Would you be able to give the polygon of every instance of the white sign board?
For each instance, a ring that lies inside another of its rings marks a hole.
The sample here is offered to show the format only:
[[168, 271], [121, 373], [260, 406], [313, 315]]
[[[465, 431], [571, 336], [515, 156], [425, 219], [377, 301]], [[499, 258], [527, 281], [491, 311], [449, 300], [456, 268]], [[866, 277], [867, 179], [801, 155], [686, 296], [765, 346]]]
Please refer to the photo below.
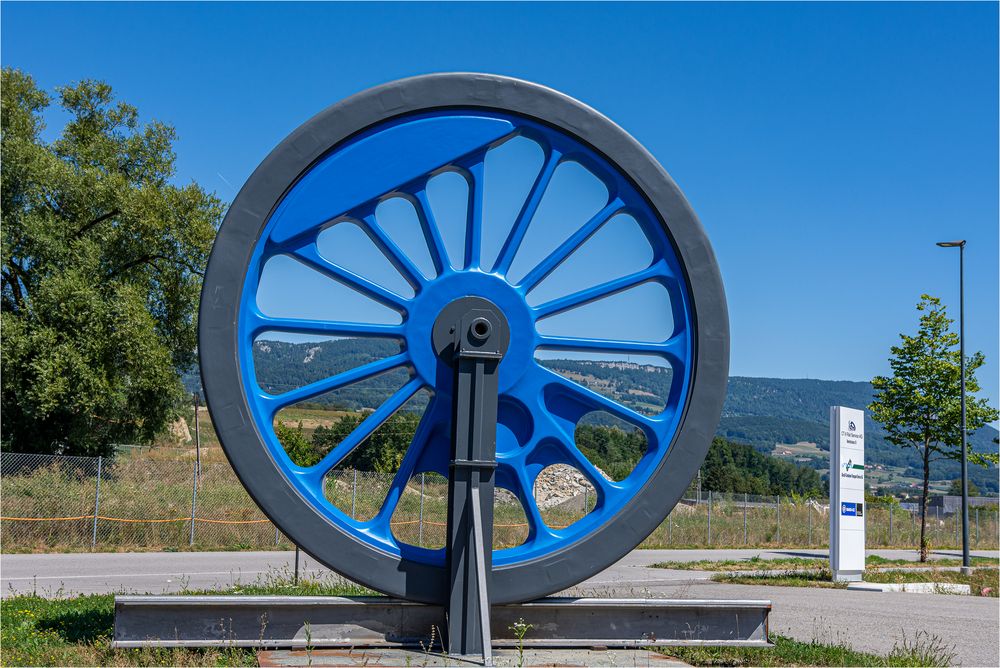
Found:
[[843, 407], [830, 407], [830, 566], [834, 581], [861, 581], [864, 572], [865, 562], [865, 515], [864, 482], [865, 470], [864, 447], [864, 414], [862, 410]]

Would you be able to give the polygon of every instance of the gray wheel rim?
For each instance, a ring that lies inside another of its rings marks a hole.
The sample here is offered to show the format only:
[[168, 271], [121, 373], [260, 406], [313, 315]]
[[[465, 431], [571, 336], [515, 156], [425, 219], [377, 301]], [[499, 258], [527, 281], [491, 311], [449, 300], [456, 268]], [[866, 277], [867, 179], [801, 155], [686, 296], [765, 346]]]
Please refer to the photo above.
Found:
[[676, 249], [686, 275], [695, 319], [694, 356], [689, 394], [680, 425], [665, 457], [640, 492], [609, 522], [582, 539], [542, 557], [492, 570], [491, 597], [495, 605], [530, 600], [571, 587], [615, 563], [653, 532], [679, 500], [704, 459], [719, 421], [726, 390], [729, 360], [728, 314], [721, 276], [711, 246], [698, 219], [671, 177], [638, 142], [607, 118], [582, 103], [549, 88], [521, 80], [488, 74], [450, 73], [408, 78], [366, 90], [329, 107], [299, 127], [273, 150], [246, 182], [226, 215], [212, 251], [203, 285], [199, 326], [200, 365], [207, 405], [226, 455], [244, 486], [269, 519], [308, 554], [346, 577], [392, 596], [427, 603], [443, 603], [447, 595], [447, 569], [400, 559], [357, 541], [321, 516], [290, 484], [268, 454], [251, 414], [240, 381], [237, 328], [240, 294], [253, 250], [275, 206], [297, 179], [328, 151], [371, 126], [404, 114], [452, 107], [477, 108], [521, 114], [550, 125], [589, 145], [630, 178], [658, 214]]

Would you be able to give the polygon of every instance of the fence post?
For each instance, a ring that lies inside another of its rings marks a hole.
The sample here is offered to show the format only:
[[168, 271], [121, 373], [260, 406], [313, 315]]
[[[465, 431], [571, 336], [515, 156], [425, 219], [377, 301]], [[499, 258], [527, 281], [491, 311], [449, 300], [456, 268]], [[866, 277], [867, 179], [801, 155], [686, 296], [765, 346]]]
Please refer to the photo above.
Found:
[[893, 544], [893, 507], [891, 503], [889, 505], [889, 536], [888, 547], [891, 547]]
[[743, 516], [743, 522], [744, 544], [748, 544], [748, 532], [747, 517], [748, 497], [748, 493], [744, 493]]
[[780, 529], [781, 531], [780, 520], [780, 495], [778, 494], [776, 504], [776, 524], [777, 522], [776, 531], [776, 542], [781, 543], [781, 536]]
[[357, 481], [358, 470], [354, 467], [353, 472], [352, 492], [351, 501], [351, 517], [354, 518], [356, 517], [356, 503]]
[[280, 538], [278, 526], [275, 526], [275, 546], [279, 545]]
[[807, 512], [808, 534], [808, 544], [810, 548], [813, 543], [812, 523], [812, 519], [811, 508], [808, 502], [806, 502], [805, 505]]
[[977, 548], [979, 545], [979, 509], [977, 506], [975, 514], [975, 544]]
[[667, 541], [670, 545], [672, 541], [672, 522], [671, 518], [672, 512], [667, 516], [667, 525], [668, 529], [667, 534]]
[[585, 516], [588, 512], [589, 500], [589, 486], [584, 484], [584, 500], [583, 513]]
[[422, 546], [423, 522], [424, 494], [425, 472], [420, 474], [420, 499], [419, 504], [418, 527], [418, 545]]
[[708, 503], [707, 526], [707, 544], [711, 546], [712, 540], [712, 514], [713, 498], [713, 494], [711, 490], [709, 490], [708, 495]]
[[191, 514], [190, 521], [190, 528], [189, 545], [193, 547], [195, 535], [195, 520], [197, 497], [197, 481], [198, 473], [197, 462], [193, 466], [192, 489]]
[[195, 434], [196, 456], [196, 466], [197, 474], [200, 478], [201, 466], [201, 456], [200, 421], [199, 417], [200, 397], [196, 391], [194, 394], [194, 412]]
[[98, 460], [96, 483], [94, 514], [92, 528], [92, 550], [93, 552], [96, 548], [97, 526], [99, 513], [100, 491], [101, 484], [103, 459], [99, 455]]

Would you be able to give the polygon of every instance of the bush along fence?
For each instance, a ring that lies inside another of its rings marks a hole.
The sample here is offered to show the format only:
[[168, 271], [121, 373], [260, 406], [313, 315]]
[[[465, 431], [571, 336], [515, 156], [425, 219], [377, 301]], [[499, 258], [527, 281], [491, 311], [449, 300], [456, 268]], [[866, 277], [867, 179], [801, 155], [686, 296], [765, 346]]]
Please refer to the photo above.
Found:
[[[226, 462], [198, 463], [122, 455], [112, 458], [65, 457], [2, 452], [0, 456], [0, 539], [3, 551], [235, 549], [287, 549], [294, 546], [258, 509]], [[682, 547], [827, 547], [829, 511], [821, 501], [807, 499], [691, 491], [641, 546], [649, 548]], [[447, 481], [435, 473], [415, 475], [405, 490], [391, 519], [394, 535], [401, 542], [433, 548], [444, 546], [447, 510]], [[326, 496], [338, 511], [359, 520], [371, 519], [380, 510], [393, 474], [350, 470], [331, 471], [326, 480]], [[597, 502], [594, 490], [581, 476], [567, 475], [548, 479], [535, 493], [544, 521], [556, 530], [585, 517]], [[870, 504], [866, 510], [867, 546], [913, 548], [919, 540], [919, 517], [895, 504]], [[508, 491], [496, 490], [494, 549], [517, 546], [527, 538], [529, 528], [521, 503]], [[944, 515], [939, 507], [929, 509], [928, 534], [933, 548], [960, 547], [960, 515]], [[997, 506], [970, 509], [972, 546], [994, 549], [999, 539]]]

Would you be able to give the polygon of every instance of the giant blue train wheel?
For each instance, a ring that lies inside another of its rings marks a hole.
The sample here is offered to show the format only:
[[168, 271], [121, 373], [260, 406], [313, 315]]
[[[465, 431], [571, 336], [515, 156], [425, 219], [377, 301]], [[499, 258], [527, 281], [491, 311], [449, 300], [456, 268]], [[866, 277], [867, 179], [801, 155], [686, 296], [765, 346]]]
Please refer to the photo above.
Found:
[[[452, 371], [434, 354], [431, 327], [444, 307], [465, 295], [485, 298], [503, 310], [512, 332], [509, 350], [500, 365], [496, 485], [513, 493], [524, 507], [529, 534], [522, 545], [494, 552], [491, 595], [495, 604], [531, 600], [576, 584], [614, 563], [653, 531], [676, 504], [702, 462], [721, 413], [728, 370], [728, 319], [722, 282], [710, 244], [688, 203], [666, 172], [632, 137], [598, 112], [556, 91], [520, 80], [483, 74], [437, 74], [396, 81], [363, 92], [328, 108], [294, 131], [257, 168], [232, 204], [219, 231], [205, 277], [200, 315], [200, 359], [207, 404], [225, 452], [245, 487], [271, 520], [300, 547], [333, 570], [386, 594], [421, 602], [442, 603], [449, 592], [444, 550], [423, 548], [396, 540], [389, 522], [408, 482], [424, 470], [447, 475]], [[408, 379], [315, 466], [294, 464], [274, 433], [275, 414], [282, 408], [393, 369], [405, 369]], [[334, 506], [324, 494], [324, 477], [421, 389], [430, 395], [414, 436], [378, 512], [362, 522]], [[285, 392], [267, 391], [256, 381], [253, 350], [255, 338], [264, 331], [343, 337], [379, 337], [398, 341], [401, 352]], [[396, 324], [272, 316], [261, 311], [256, 294], [268, 259], [284, 254], [399, 314]], [[539, 353], [580, 355], [627, 354], [659, 357], [673, 370], [661, 411], [650, 416], [555, 372], [539, 359]], [[616, 215], [625, 211], [637, 222], [651, 249], [651, 260], [641, 269], [545, 300], [531, 299], [531, 292]], [[545, 320], [646, 284], [661, 285], [669, 295], [671, 331], [659, 341], [546, 334]], [[604, 184], [608, 196], [598, 211], [517, 276], [510, 270], [556, 168], [569, 161], [583, 166]], [[484, 162], [487, 151], [519, 136], [541, 146], [544, 158], [498, 250], [486, 259], [482, 253]], [[631, 473], [618, 482], [604, 477], [575, 443], [576, 423], [595, 410], [643, 431], [648, 448]], [[568, 527], [548, 527], [533, 496], [535, 478], [545, 467], [562, 462], [579, 470], [597, 492], [594, 509]], [[410, 287], [396, 290], [331, 261], [316, 245], [321, 232], [344, 220], [360, 227]], [[427, 198], [427, 181], [447, 170], [462, 175], [468, 186], [464, 242], [459, 252], [449, 251]], [[433, 269], [423, 268], [381, 224], [375, 210], [389, 196], [406, 198], [414, 206]]]

